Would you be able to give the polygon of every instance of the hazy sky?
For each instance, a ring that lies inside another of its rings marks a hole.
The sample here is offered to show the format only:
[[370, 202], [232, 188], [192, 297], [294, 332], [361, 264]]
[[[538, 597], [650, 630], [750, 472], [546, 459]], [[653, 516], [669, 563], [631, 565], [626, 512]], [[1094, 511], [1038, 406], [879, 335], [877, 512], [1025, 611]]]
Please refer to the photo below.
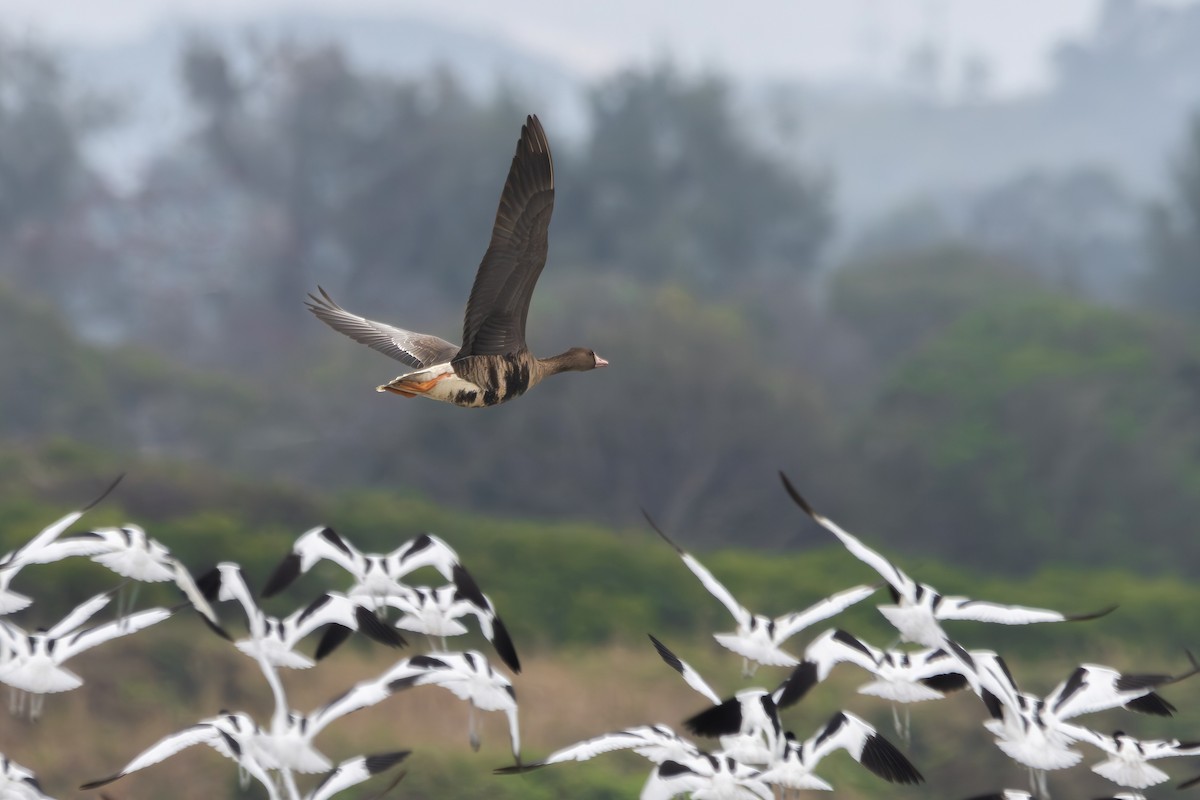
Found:
[[927, 36], [936, 38], [953, 59], [974, 52], [991, 61], [995, 88], [1009, 91], [1030, 88], [1045, 79], [1045, 53], [1057, 39], [1088, 30], [1101, 0], [745, 0], [735, 13], [729, 0], [611, 0], [578, 3], [559, 0], [179, 0], [0, 0], [0, 23], [10, 31], [31, 32], [54, 39], [118, 41], [136, 36], [163, 20], [238, 19], [285, 10], [313, 10], [327, 13], [418, 14], [484, 31], [494, 31], [560, 59], [586, 75], [595, 76], [626, 62], [668, 54], [688, 65], [716, 67], [742, 77], [823, 77], [893, 72], [903, 53]]

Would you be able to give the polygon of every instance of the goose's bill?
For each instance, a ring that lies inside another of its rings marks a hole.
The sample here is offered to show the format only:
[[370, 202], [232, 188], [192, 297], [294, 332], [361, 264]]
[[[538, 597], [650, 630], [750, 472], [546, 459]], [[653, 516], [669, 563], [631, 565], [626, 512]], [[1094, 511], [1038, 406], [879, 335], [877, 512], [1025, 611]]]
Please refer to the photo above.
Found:
[[595, 368], [605, 367], [609, 365], [609, 361], [597, 355], [594, 356], [595, 362]]

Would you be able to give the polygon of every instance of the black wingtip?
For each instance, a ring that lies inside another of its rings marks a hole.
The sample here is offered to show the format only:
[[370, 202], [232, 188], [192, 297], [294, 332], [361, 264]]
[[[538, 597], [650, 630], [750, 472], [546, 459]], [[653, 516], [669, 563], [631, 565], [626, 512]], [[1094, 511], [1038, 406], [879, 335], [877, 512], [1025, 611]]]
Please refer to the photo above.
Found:
[[1078, 622], [1094, 620], [1105, 616], [1116, 610], [1119, 606], [1114, 604], [1098, 611], [1084, 614], [1066, 616], [1064, 621], [1073, 622]]
[[1124, 708], [1139, 713], [1156, 716], [1167, 717], [1173, 716], [1177, 709], [1169, 702], [1153, 691], [1124, 704]]
[[867, 737], [861, 756], [861, 763], [874, 774], [891, 783], [913, 785], [923, 782], [925, 778], [906, 757], [892, 744], [879, 734], [873, 734]]
[[668, 648], [652, 634], [647, 633], [658, 653], [664, 662], [681, 674], [684, 672], [684, 666], [682, 661]]
[[370, 775], [375, 775], [388, 769], [404, 760], [411, 754], [411, 750], [404, 750], [385, 753], [366, 755], [364, 762], [367, 770]]
[[643, 515], [649, 524], [656, 533], [674, 549], [681, 555], [686, 552], [667, 536], [643, 507], [642, 510]]
[[491, 771], [496, 775], [507, 775], [520, 774], [542, 768], [547, 765], [543, 762], [537, 762], [528, 764], [516, 764], [495, 768]]
[[778, 472], [785, 489], [794, 502], [810, 517], [816, 518], [817, 514], [812, 507], [798, 491], [791, 482], [782, 470]]
[[742, 720], [740, 700], [733, 698], [706, 709], [684, 721], [685, 728], [695, 735], [714, 738], [735, 733], [740, 729]]
[[355, 610], [355, 617], [360, 631], [373, 640], [389, 647], [397, 648], [406, 646], [407, 642], [397, 629], [387, 624], [368, 608], [358, 605]]
[[89, 510], [97, 505], [105, 499], [122, 481], [126, 473], [120, 473], [103, 491], [100, 495], [81, 508], [81, 512]]
[[818, 669], [816, 663], [807, 660], [802, 662], [794, 668], [791, 674], [777, 690], [778, 697], [775, 702], [779, 708], [787, 708], [797, 703], [805, 697], [812, 687], [818, 683]]
[[219, 567], [214, 567], [195, 579], [196, 587], [207, 602], [212, 603], [216, 602], [220, 590], [222, 579]]
[[286, 589], [299, 576], [301, 560], [298, 554], [292, 552], [283, 558], [269, 578], [260, 595], [263, 598], [269, 598]]
[[944, 694], [962, 690], [968, 688], [970, 684], [968, 678], [960, 673], [950, 672], [922, 679], [919, 682], [929, 688]]
[[123, 773], [117, 773], [117, 774], [104, 778], [79, 785], [79, 790], [89, 790], [101, 787], [117, 780], [123, 776]]
[[314, 655], [314, 659], [318, 661], [322, 660], [330, 653], [337, 648], [351, 635], [352, 631], [350, 628], [336, 624], [328, 625], [319, 643]]
[[[221, 626], [206, 615], [197, 609], [196, 612], [207, 628], [222, 638], [230, 642], [234, 641], [232, 636]], [[191, 606], [190, 602], [185, 605]]]
[[1177, 785], [1176, 789], [1180, 790], [1192, 787], [1200, 783], [1200, 774]]
[[492, 621], [493, 635], [492, 643], [497, 653], [502, 660], [514, 674], [521, 674], [521, 664], [516, 649], [506, 628], [499, 617], [494, 617]]

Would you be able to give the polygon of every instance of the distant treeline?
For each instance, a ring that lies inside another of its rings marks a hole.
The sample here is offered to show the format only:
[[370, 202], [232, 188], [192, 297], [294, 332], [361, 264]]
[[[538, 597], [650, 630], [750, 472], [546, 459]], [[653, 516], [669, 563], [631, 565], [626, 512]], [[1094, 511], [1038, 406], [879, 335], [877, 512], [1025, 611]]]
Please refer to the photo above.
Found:
[[473, 100], [447, 75], [416, 82], [367, 74], [335, 47], [281, 45], [267, 58], [197, 39], [180, 56], [180, 73], [197, 118], [192, 134], [154, 160], [135, 193], [119, 195], [89, 166], [84, 145], [113, 115], [108, 104], [78, 95], [52, 56], [28, 45], [0, 42], [13, 66], [0, 74], [9, 106], [0, 123], [0, 448], [16, 476], [33, 473], [40, 454], [82, 445], [138, 469], [148, 459], [326, 491], [371, 490], [492, 517], [587, 520], [606, 527], [634, 527], [643, 507], [695, 546], [807, 548], [823, 539], [796, 533], [795, 513], [776, 485], [776, 470], [787, 469], [817, 504], [846, 525], [912, 554], [1024, 576], [1049, 565], [1114, 566], [1195, 577], [1200, 545], [1189, 527], [1200, 511], [1200, 350], [1194, 318], [1200, 233], [1200, 132], [1172, 161], [1175, 186], [1146, 220], [1147, 258], [1157, 266], [1139, 306], [1102, 306], [1014, 257], [999, 257], [977, 242], [880, 241], [820, 279], [813, 275], [833, 222], [829, 197], [837, 177], [795, 170], [754, 143], [721, 79], [685, 76], [666, 64], [620, 75], [595, 88], [588, 139], [559, 147], [551, 113], [543, 116], [555, 150], [558, 185], [550, 260], [530, 313], [530, 344], [541, 353], [585, 342], [611, 361], [612, 369], [532, 392], [515, 405], [477, 413], [374, 393], [399, 366], [330, 333], [303, 309], [303, 296], [321, 283], [347, 307], [453, 339], [520, 122], [530, 108], [514, 93]]

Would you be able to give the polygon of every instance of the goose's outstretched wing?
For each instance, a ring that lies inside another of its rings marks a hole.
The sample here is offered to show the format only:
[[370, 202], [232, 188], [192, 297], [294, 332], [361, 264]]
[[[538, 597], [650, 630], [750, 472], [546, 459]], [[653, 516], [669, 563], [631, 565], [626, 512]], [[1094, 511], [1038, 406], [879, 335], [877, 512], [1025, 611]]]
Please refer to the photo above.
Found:
[[323, 288], [318, 287], [319, 296], [310, 293], [306, 305], [315, 316], [335, 330], [415, 369], [422, 369], [436, 364], [449, 362], [459, 350], [457, 346], [433, 335], [417, 333], [376, 321], [348, 312], [335, 302]]
[[510, 354], [525, 347], [526, 320], [531, 297], [546, 260], [548, 249], [548, 229], [554, 202], [554, 171], [547, 137], [537, 116], [528, 116], [522, 130], [500, 200], [491, 240], [476, 274], [466, 308], [462, 348], [456, 357]]

